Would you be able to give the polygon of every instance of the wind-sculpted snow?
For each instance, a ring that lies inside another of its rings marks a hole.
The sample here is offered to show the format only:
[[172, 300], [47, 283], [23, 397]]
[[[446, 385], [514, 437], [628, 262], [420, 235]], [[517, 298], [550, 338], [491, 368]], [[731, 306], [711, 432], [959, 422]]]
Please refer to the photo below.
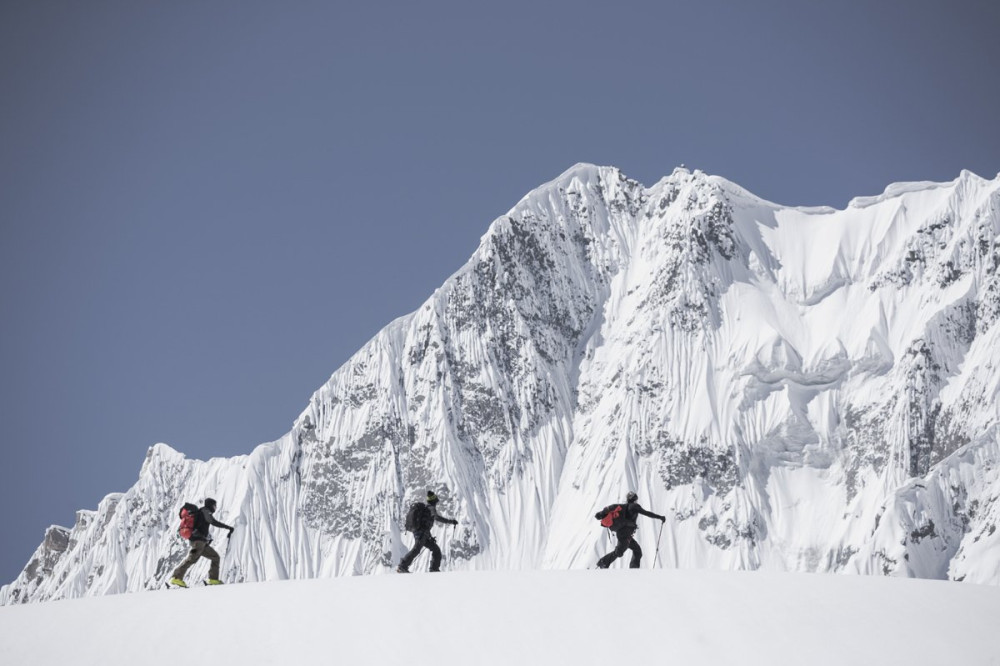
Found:
[[183, 556], [185, 545], [175, 534], [179, 504], [211, 496], [219, 500], [221, 520], [237, 525], [231, 542], [222, 543], [223, 577], [234, 582], [390, 572], [411, 541], [400, 528], [409, 502], [432, 487], [442, 499], [441, 512], [460, 521], [458, 528], [437, 528], [449, 569], [583, 568], [610, 547], [592, 514], [635, 488], [643, 505], [669, 517], [663, 529], [643, 517], [637, 539], [656, 566], [834, 572], [942, 578], [999, 584], [1000, 411], [1000, 183], [964, 172], [952, 183], [897, 183], [880, 196], [854, 200], [846, 209], [781, 207], [758, 198], [724, 179], [680, 169], [648, 189], [612, 168], [579, 165], [531, 193], [491, 225], [475, 254], [416, 311], [393, 322], [333, 374], [282, 438], [235, 459], [190, 460], [162, 443], [151, 448], [135, 486], [102, 502], [96, 512], [81, 512], [73, 529], [52, 528], [21, 576], [0, 592], [3, 604], [158, 587]]

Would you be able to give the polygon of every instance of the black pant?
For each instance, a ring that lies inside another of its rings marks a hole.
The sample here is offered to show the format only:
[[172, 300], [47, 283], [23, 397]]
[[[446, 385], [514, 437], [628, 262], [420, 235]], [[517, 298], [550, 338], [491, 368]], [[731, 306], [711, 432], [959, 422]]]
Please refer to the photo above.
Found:
[[642, 552], [640, 547], [633, 537], [635, 529], [626, 528], [616, 533], [618, 541], [617, 545], [613, 551], [600, 558], [597, 563], [599, 568], [608, 568], [613, 561], [624, 555], [627, 549], [632, 549], [632, 556], [629, 567], [632, 568], [639, 568], [639, 564], [642, 556]]
[[424, 547], [431, 551], [432, 557], [430, 572], [439, 572], [442, 558], [442, 553], [436, 541], [429, 531], [414, 533], [415, 542], [413, 547], [402, 559], [399, 566], [407, 570], [410, 565]]

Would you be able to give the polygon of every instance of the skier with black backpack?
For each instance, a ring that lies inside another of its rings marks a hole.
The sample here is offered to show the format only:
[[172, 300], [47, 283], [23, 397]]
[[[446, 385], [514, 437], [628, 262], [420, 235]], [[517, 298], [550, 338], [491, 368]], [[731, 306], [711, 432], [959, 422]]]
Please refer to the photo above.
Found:
[[192, 504], [186, 502], [180, 511], [181, 526], [177, 534], [189, 540], [190, 548], [188, 556], [174, 571], [168, 584], [179, 587], [188, 587], [183, 579], [188, 569], [196, 563], [200, 557], [204, 557], [210, 560], [209, 577], [205, 584], [212, 585], [223, 584], [219, 578], [220, 556], [211, 546], [210, 526], [227, 529], [229, 533], [227, 537], [231, 537], [234, 528], [215, 519], [213, 515], [217, 506], [216, 500], [207, 497], [200, 509]]
[[439, 572], [442, 558], [442, 554], [439, 546], [431, 533], [431, 529], [435, 521], [452, 525], [458, 525], [458, 520], [438, 516], [436, 507], [438, 499], [434, 492], [428, 490], [426, 502], [413, 502], [407, 514], [405, 524], [406, 530], [413, 533], [415, 541], [413, 547], [401, 560], [397, 568], [397, 573], [410, 573], [409, 566], [425, 546], [432, 553], [430, 572]]
[[636, 492], [628, 491], [626, 503], [609, 505], [597, 513], [595, 517], [601, 521], [602, 526], [607, 527], [616, 534], [618, 543], [615, 549], [598, 560], [597, 567], [601, 569], [607, 569], [613, 561], [622, 556], [628, 548], [632, 550], [632, 555], [629, 568], [639, 568], [642, 552], [640, 547], [633, 537], [637, 527], [637, 517], [641, 514], [665, 522], [665, 516], [647, 511], [638, 504]]

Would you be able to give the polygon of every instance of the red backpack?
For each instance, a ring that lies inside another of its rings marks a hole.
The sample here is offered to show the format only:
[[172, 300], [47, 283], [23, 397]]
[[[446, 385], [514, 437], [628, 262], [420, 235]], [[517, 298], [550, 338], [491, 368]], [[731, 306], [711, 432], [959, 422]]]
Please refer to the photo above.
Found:
[[624, 517], [622, 514], [624, 510], [623, 506], [619, 504], [614, 504], [604, 508], [597, 516], [600, 520], [601, 526], [614, 530], [618, 527]]
[[185, 503], [179, 511], [179, 516], [181, 521], [178, 534], [182, 539], [190, 539], [192, 535], [195, 525], [195, 516], [199, 510], [196, 505], [189, 503]]

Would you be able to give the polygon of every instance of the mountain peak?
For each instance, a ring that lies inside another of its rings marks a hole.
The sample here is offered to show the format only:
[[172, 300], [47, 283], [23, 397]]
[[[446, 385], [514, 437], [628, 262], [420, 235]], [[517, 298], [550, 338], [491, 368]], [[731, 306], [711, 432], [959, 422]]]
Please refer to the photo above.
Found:
[[989, 181], [968, 170], [963, 169], [957, 178], [951, 181], [944, 182], [924, 181], [906, 181], [893, 183], [887, 186], [881, 195], [856, 197], [848, 203], [848, 208], [866, 208], [886, 201], [903, 197], [904, 195], [942, 189], [954, 189], [966, 185], [974, 187], [979, 187], [1000, 181], [1000, 175], [993, 181]]
[[[413, 542], [403, 525], [409, 499], [434, 489], [442, 514], [460, 521], [453, 531], [437, 533], [451, 569], [585, 568], [610, 547], [592, 515], [630, 489], [639, 493], [644, 507], [666, 517], [658, 563], [665, 567], [861, 573], [1000, 584], [1000, 504], [994, 501], [1000, 487], [1000, 269], [1000, 207], [982, 180], [967, 174], [952, 184], [900, 183], [845, 210], [789, 208], [766, 202], [721, 177], [680, 167], [647, 189], [614, 168], [579, 163], [530, 193], [489, 228], [475, 254], [415, 311], [388, 324], [318, 389], [285, 437], [233, 459], [191, 460], [164, 443], [151, 446], [136, 485], [79, 514], [73, 529], [38, 552], [37, 564], [0, 591], [2, 604], [159, 587], [187, 550], [175, 533], [179, 505], [209, 496], [219, 499], [219, 520], [238, 526], [225, 551], [223, 578], [229, 582], [390, 572]], [[656, 550], [659, 525], [641, 516], [636, 538], [647, 557]], [[906, 205], [875, 205], [897, 197]]]

